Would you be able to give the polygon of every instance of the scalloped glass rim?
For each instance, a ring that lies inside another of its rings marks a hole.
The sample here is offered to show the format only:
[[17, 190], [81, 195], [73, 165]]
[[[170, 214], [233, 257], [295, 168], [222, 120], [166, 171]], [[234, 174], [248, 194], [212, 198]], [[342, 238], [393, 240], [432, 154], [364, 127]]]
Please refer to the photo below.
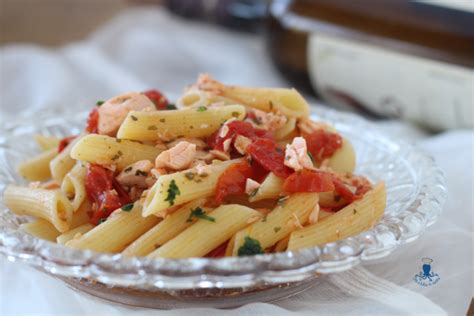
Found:
[[[301, 281], [312, 277], [316, 274], [325, 274], [347, 270], [365, 260], [370, 260], [386, 256], [400, 245], [415, 240], [427, 227], [435, 222], [441, 211], [446, 198], [445, 177], [431, 157], [407, 143], [389, 138], [378, 131], [375, 125], [353, 114], [340, 112], [320, 107], [313, 107], [313, 118], [331, 123], [352, 141], [359, 157], [363, 160], [358, 166], [359, 172], [366, 174], [373, 180], [385, 180], [387, 185], [388, 201], [386, 213], [381, 221], [371, 229], [356, 236], [317, 247], [297, 251], [236, 258], [209, 259], [205, 258], [172, 259], [125, 258], [118, 254], [104, 254], [72, 249], [36, 238], [18, 229], [19, 224], [25, 221], [25, 217], [18, 217], [6, 209], [0, 197], [0, 251], [12, 261], [20, 260], [57, 276], [93, 279], [111, 286], [132, 286], [143, 289], [233, 288]], [[61, 135], [79, 132], [87, 113], [66, 113], [50, 109], [39, 114], [31, 112], [24, 113], [14, 122], [5, 123], [0, 130], [0, 193], [7, 183], [20, 181], [14, 170], [13, 162], [34, 152], [34, 142], [31, 135], [38, 133]], [[21, 139], [22, 149], [18, 148]]]

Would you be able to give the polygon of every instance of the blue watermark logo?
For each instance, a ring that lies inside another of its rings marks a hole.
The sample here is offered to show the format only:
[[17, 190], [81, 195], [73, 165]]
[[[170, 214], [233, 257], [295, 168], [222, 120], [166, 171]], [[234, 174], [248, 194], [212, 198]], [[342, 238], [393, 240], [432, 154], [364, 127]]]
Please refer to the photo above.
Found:
[[440, 279], [439, 275], [433, 271], [432, 272], [432, 267], [431, 265], [433, 261], [433, 259], [429, 258], [424, 258], [420, 261], [422, 261], [421, 271], [419, 273], [414, 276], [413, 280], [418, 284], [425, 287], [433, 285], [437, 283]]

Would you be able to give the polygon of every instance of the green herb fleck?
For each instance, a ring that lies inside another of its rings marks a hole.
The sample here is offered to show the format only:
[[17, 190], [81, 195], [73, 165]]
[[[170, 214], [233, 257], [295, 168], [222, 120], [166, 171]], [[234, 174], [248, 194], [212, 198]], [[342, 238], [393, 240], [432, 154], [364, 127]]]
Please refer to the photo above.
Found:
[[191, 210], [191, 212], [187, 220], [187, 222], [192, 222], [192, 219], [195, 218], [201, 219], [213, 222], [215, 222], [215, 218], [207, 215], [206, 214], [201, 207], [196, 207], [196, 208]]
[[281, 196], [277, 201], [277, 205], [282, 206], [283, 206], [285, 201], [290, 197], [288, 196]]
[[270, 110], [273, 110], [274, 106], [273, 102], [270, 100], [269, 103]]
[[165, 118], [161, 118], [159, 121], [162, 123], [166, 122], [166, 119]]
[[259, 188], [255, 188], [257, 189], [252, 190], [249, 195], [251, 197], [253, 197], [257, 195]]
[[125, 173], [129, 172], [133, 169], [132, 166], [130, 166], [125, 169], [124, 170]]
[[99, 107], [103, 104], [106, 102], [105, 101], [100, 100], [96, 102], [96, 106], [100, 106]]
[[138, 119], [136, 116], [132, 115], [131, 114], [131, 118], [133, 121], [137, 121]]
[[133, 203], [128, 203], [130, 204], [123, 205], [121, 208], [122, 211], [129, 212], [131, 211], [133, 207]]
[[168, 104], [166, 107], [166, 109], [171, 110], [175, 110], [178, 108], [173, 104]]
[[238, 118], [240, 114], [240, 113], [235, 111], [233, 112], [232, 112], [231, 116], [232, 114], [232, 117]]
[[357, 209], [354, 209], [353, 212], [354, 215], [357, 214]]
[[314, 158], [312, 154], [310, 153], [312, 152], [307, 151], [307, 154], [311, 160], [311, 161], [314, 165], [315, 160], [314, 162]]
[[267, 215], [264, 215], [263, 219], [262, 217], [262, 222], [267, 222]]
[[99, 218], [98, 225], [99, 225], [106, 221], [106, 218], [101, 218], [100, 220]]
[[259, 241], [248, 236], [246, 236], [244, 240], [244, 244], [238, 249], [238, 256], [247, 256], [259, 254], [263, 254], [263, 251]]
[[142, 176], [147, 177], [148, 175], [148, 173], [144, 171], [137, 169], [135, 173], [135, 176]]
[[203, 112], [207, 110], [207, 107], [203, 106], [199, 106], [197, 109], [197, 112]]
[[114, 161], [120, 158], [123, 154], [120, 150], [111, 158], [113, 161]]
[[150, 125], [150, 127], [149, 125], [147, 129], [150, 130], [157, 130], [157, 127], [154, 125]]
[[170, 206], [173, 206], [176, 198], [176, 196], [181, 194], [179, 189], [174, 179], [170, 182], [167, 192], [168, 194], [166, 199], [164, 200], [169, 202]]
[[273, 229], [275, 233], [278, 233], [281, 229], [281, 227], [274, 227], [274, 229]]
[[118, 143], [121, 143], [122, 141], [122, 139], [116, 139], [117, 144]]

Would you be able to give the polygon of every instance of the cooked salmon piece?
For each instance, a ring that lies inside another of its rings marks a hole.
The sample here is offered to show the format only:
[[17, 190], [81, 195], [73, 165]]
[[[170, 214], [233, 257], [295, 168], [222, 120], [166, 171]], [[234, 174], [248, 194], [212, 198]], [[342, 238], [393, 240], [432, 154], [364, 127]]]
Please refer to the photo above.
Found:
[[181, 141], [173, 147], [159, 154], [155, 161], [155, 168], [168, 168], [174, 170], [183, 170], [189, 168], [196, 156], [196, 144], [193, 144], [186, 141]]
[[314, 169], [313, 163], [308, 153], [305, 139], [302, 137], [295, 137], [291, 144], [286, 145], [285, 155], [285, 159], [284, 164], [290, 168], [294, 169], [296, 171], [304, 169]]

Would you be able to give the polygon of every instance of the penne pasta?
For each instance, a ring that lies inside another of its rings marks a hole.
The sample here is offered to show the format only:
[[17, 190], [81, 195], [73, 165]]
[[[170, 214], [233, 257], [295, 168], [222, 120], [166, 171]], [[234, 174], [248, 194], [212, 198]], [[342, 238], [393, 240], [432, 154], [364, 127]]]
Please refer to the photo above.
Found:
[[214, 194], [218, 178], [230, 165], [241, 162], [241, 158], [227, 161], [214, 163], [206, 167], [205, 173], [200, 175], [194, 168], [188, 170], [160, 176], [156, 182], [148, 192], [144, 203], [143, 212], [143, 216], [155, 215], [160, 217], [164, 217], [168, 208], [174, 205], [180, 205], [198, 198], [208, 197]]
[[278, 198], [282, 190], [284, 179], [277, 176], [273, 173], [269, 173], [268, 175], [254, 194], [249, 195], [249, 202], [254, 202], [265, 199], [273, 199]]
[[89, 223], [85, 223], [64, 233], [59, 235], [55, 239], [58, 244], [66, 244], [66, 242], [71, 241], [69, 240], [80, 238], [80, 235], [81, 236], [94, 228], [94, 225], [93, 225]]
[[352, 145], [349, 140], [343, 138], [342, 147], [337, 150], [328, 160], [327, 166], [333, 170], [337, 172], [346, 173], [351, 173], [354, 171], [356, 162], [355, 152]]
[[272, 211], [260, 220], [254, 223], [242, 230], [236, 233], [233, 249], [233, 256], [239, 255], [239, 250], [244, 244], [246, 238], [249, 237], [259, 242], [261, 248], [264, 249], [272, 246], [280, 240], [284, 238], [306, 222], [311, 212], [316, 206], [318, 202], [318, 193], [296, 193], [291, 195]]
[[247, 225], [250, 219], [260, 216], [258, 212], [244, 206], [243, 205], [224, 205], [219, 207], [212, 212], [212, 217], [215, 221], [200, 220], [166, 243], [148, 255], [148, 257], [155, 258], [175, 258], [202, 257], [232, 237], [232, 235]]
[[67, 197], [71, 204], [73, 211], [75, 211], [79, 208], [86, 197], [85, 185], [86, 167], [81, 161], [77, 161], [75, 166], [67, 173], [61, 185], [61, 190], [66, 197]]
[[119, 138], [150, 141], [164, 139], [173, 139], [181, 137], [205, 137], [209, 136], [217, 130], [226, 121], [231, 118], [242, 120], [245, 116], [246, 112], [244, 107], [240, 105], [230, 105], [221, 107], [211, 108], [202, 107], [196, 108], [190, 108], [178, 111], [130, 112], [118, 131], [117, 136]]
[[120, 170], [133, 163], [142, 160], [147, 160], [154, 161], [155, 159], [162, 150], [158, 148], [151, 146], [128, 140], [123, 140], [103, 135], [91, 134], [85, 136], [73, 146], [70, 154], [73, 159], [75, 159], [101, 165], [116, 165], [118, 170]]
[[292, 117], [288, 119], [288, 120], [283, 127], [282, 127], [274, 132], [274, 138], [277, 140], [282, 140], [284, 139], [294, 131], [296, 126], [296, 118]]
[[104, 222], [95, 227], [80, 237], [66, 242], [67, 246], [80, 249], [87, 249], [99, 252], [116, 253], [123, 251], [128, 245], [158, 223], [160, 219], [154, 216], [142, 217], [141, 212], [141, 206], [136, 202], [130, 211], [126, 211], [118, 209]]
[[77, 143], [81, 140], [82, 136], [80, 135], [73, 140], [53, 159], [51, 161], [49, 165], [50, 167], [52, 178], [59, 183], [61, 183], [65, 176], [74, 166], [76, 162], [72, 156], [71, 158], [71, 150], [74, 146]]
[[286, 251], [290, 237], [290, 235], [287, 236], [280, 240], [276, 243], [274, 248], [274, 252], [282, 252]]
[[71, 229], [75, 228], [89, 222], [90, 219], [89, 214], [91, 211], [91, 204], [87, 198], [83, 201], [83, 202], [78, 209], [73, 212], [70, 228]]
[[19, 174], [24, 178], [30, 181], [43, 181], [51, 178], [50, 163], [58, 154], [56, 148], [52, 148], [41, 153], [35, 156], [30, 159], [20, 163], [17, 168]]
[[59, 232], [64, 232], [68, 230], [70, 226], [72, 218], [72, 208], [67, 199], [63, 196], [59, 190], [49, 190], [24, 187], [10, 185], [5, 189], [4, 196], [5, 204], [15, 213], [19, 215], [26, 215], [33, 216], [44, 219], [52, 223]]
[[354, 202], [339, 211], [319, 222], [292, 233], [289, 240], [288, 250], [294, 250], [311, 247], [349, 237], [371, 228], [382, 217], [386, 204], [386, 192], [384, 184], [380, 183], [372, 190], [366, 193], [362, 199]]
[[47, 136], [39, 134], [37, 134], [33, 136], [36, 142], [40, 148], [44, 151], [46, 151], [50, 149], [57, 149], [58, 147], [60, 142], [60, 138], [53, 136]]
[[[191, 212], [198, 207], [202, 207], [206, 200], [207, 199], [197, 199], [184, 205], [166, 217], [159, 223], [137, 239], [125, 249], [122, 253], [125, 256], [145, 256], [176, 236], [197, 220], [190, 218]], [[208, 208], [203, 208], [204, 212], [207, 214], [213, 210]]]
[[24, 223], [20, 225], [20, 229], [38, 238], [54, 242], [57, 236], [61, 234], [51, 223], [46, 220], [42, 219], [38, 219], [33, 222]]

